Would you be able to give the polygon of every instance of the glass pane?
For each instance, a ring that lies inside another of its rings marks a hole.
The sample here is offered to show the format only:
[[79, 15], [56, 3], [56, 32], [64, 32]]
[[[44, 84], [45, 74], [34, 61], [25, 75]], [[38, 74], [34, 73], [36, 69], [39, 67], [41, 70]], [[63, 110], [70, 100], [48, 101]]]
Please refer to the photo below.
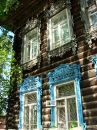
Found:
[[61, 22], [67, 19], [67, 17], [66, 10], [64, 10], [54, 16], [51, 20], [52, 26], [53, 26], [60, 23]]
[[59, 43], [59, 33], [58, 26], [55, 30], [54, 28], [54, 35], [53, 33], [54, 37], [54, 41], [56, 47]]
[[37, 128], [37, 105], [36, 107], [35, 105], [31, 107], [31, 117], [30, 124], [31, 130], [35, 128]]
[[24, 104], [28, 104], [37, 103], [37, 93], [33, 93], [31, 94], [27, 94], [25, 95], [25, 99]]
[[73, 121], [77, 121], [77, 115], [76, 102], [75, 98], [69, 98], [71, 99], [67, 99], [67, 107], [68, 121], [68, 125], [70, 128], [70, 123]]
[[38, 52], [37, 47], [37, 43], [38, 43], [37, 39], [34, 39], [32, 43], [32, 58], [35, 58], [37, 55], [37, 50]]
[[25, 129], [29, 127], [29, 107], [27, 106], [28, 107], [24, 107], [24, 127]]
[[57, 119], [58, 121], [57, 126], [58, 124], [58, 128], [65, 128], [66, 126], [66, 122], [65, 115], [66, 117], [65, 112], [65, 100], [63, 99], [59, 100], [57, 100], [57, 104], [56, 102], [57, 106], [57, 109], [58, 119]]
[[68, 24], [67, 23], [63, 25], [62, 24], [61, 31], [63, 44], [69, 42], [70, 41], [69, 30]]
[[27, 48], [27, 55], [26, 53], [27, 58], [26, 56], [27, 59], [25, 60], [28, 61], [30, 60], [30, 44], [28, 44], [26, 50]]
[[65, 104], [64, 99], [60, 100], [57, 100], [57, 107], [60, 106], [64, 106]]
[[68, 83], [70, 84], [65, 84], [61, 85], [58, 87], [57, 88], [57, 97], [59, 98], [67, 96], [75, 95], [74, 83]]
[[57, 108], [58, 114], [58, 128], [64, 128], [66, 123], [65, 118], [65, 107], [59, 107], [61, 108]]
[[[97, 27], [97, 12], [93, 12], [95, 13], [91, 14], [90, 18], [92, 27], [94, 28], [92, 29], [96, 29]], [[91, 11], [91, 13], [92, 13], [92, 12]]]

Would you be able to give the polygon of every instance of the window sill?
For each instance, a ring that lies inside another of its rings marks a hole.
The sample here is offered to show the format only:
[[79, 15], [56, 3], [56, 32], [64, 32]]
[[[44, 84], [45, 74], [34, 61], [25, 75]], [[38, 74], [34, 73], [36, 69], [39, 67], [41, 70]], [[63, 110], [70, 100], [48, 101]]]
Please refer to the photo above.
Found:
[[37, 56], [37, 58], [29, 61], [30, 62], [28, 62], [21, 64], [21, 66], [23, 69], [24, 70], [28, 70], [32, 68], [34, 67], [32, 66], [36, 66], [38, 63], [38, 67], [40, 67], [41, 57], [42, 56]]
[[48, 56], [48, 63], [50, 63], [50, 58], [53, 57], [63, 56], [65, 53], [71, 50], [72, 50], [74, 55], [76, 52], [77, 42], [76, 44], [76, 39], [75, 38], [68, 43], [56, 48], [52, 50], [47, 49], [49, 50], [47, 50]]
[[71, 49], [71, 47], [72, 49], [71, 42], [68, 43], [63, 45], [52, 50], [51, 50], [48, 52], [51, 57], [54, 57], [61, 56]]

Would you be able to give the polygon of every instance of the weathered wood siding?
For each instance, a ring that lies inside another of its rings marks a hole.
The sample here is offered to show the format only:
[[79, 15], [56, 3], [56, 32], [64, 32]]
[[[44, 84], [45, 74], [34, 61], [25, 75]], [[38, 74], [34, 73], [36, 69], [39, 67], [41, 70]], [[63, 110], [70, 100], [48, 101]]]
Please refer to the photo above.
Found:
[[[44, 18], [43, 8], [46, 4], [45, 5], [46, 1], [41, 3], [37, 5], [37, 7], [34, 12], [39, 12], [40, 10], [41, 26], [40, 30], [41, 38], [41, 47], [40, 47], [42, 55], [41, 62], [41, 66], [39, 69], [37, 65], [32, 68], [32, 69], [24, 71], [23, 74], [25, 79], [28, 76], [38, 76], [42, 78], [43, 79], [43, 83], [42, 102], [42, 125], [44, 129], [49, 128], [50, 122], [50, 108], [48, 107], [46, 107], [46, 100], [49, 100], [50, 98], [48, 83], [47, 73], [53, 71], [53, 69], [62, 63], [71, 63], [69, 64], [77, 63], [81, 65], [81, 70], [82, 76], [81, 83], [81, 87], [82, 101], [83, 107], [84, 121], [86, 122], [87, 126], [87, 130], [96, 130], [97, 128], [94, 126], [97, 125], [97, 82], [96, 78], [93, 64], [90, 61], [93, 55], [97, 54], [97, 41], [93, 41], [93, 48], [89, 48], [88, 42], [87, 44], [85, 41], [85, 37], [83, 32], [84, 30], [84, 26], [82, 20], [81, 22], [80, 7], [78, 0], [71, 0], [71, 4], [72, 8], [71, 11], [74, 21], [74, 31], [76, 35], [77, 39], [77, 52], [75, 56], [72, 53], [72, 51], [70, 51], [65, 54], [61, 57], [59, 57], [51, 58], [51, 62], [52, 63], [48, 64], [47, 53], [46, 49], [47, 47], [47, 32], [46, 34], [47, 28], [47, 22], [45, 16]], [[19, 104], [19, 94], [17, 89], [15, 89], [9, 99], [8, 114], [8, 118], [7, 116], [8, 121], [7, 124], [7, 128], [17, 128], [18, 124]], [[21, 46], [22, 42], [21, 33], [21, 28], [19, 28], [16, 32], [15, 40], [14, 49], [16, 52], [16, 57], [18, 61], [20, 61], [21, 53]], [[27, 13], [27, 8], [24, 8], [26, 11], [23, 17], [27, 16], [28, 18], [29, 12]], [[22, 22], [21, 24], [19, 20], [19, 26], [22, 27]]]

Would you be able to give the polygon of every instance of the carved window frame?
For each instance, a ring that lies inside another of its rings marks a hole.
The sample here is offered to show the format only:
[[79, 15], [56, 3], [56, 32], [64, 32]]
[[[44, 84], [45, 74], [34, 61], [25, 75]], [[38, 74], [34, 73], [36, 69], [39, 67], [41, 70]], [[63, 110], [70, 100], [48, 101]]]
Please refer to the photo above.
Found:
[[97, 78], [97, 55], [93, 56], [92, 60], [91, 60], [94, 65], [94, 67], [96, 75], [96, 80]]
[[[23, 69], [24, 70], [28, 70], [32, 68], [34, 66], [38, 65], [38, 69], [40, 67], [41, 57], [41, 53], [40, 46], [41, 42], [40, 37], [40, 26], [41, 24], [39, 19], [38, 18], [36, 19], [37, 18], [32, 18], [32, 19], [27, 21], [26, 26], [22, 28], [22, 44], [21, 49], [22, 47], [21, 51], [22, 49], [21, 54], [21, 65]], [[25, 45], [24, 40], [24, 36], [28, 34], [26, 33], [30, 33], [32, 31], [33, 32], [36, 28], [37, 32], [37, 36], [38, 44], [37, 51], [38, 53], [35, 59], [29, 60], [29, 61], [24, 63], [24, 59], [23, 61], [24, 55], [24, 43]]]
[[[76, 96], [77, 104], [78, 118], [79, 124], [81, 124], [85, 126], [84, 130], [86, 129], [86, 126], [83, 119], [83, 115], [82, 104], [81, 96], [80, 85], [81, 76], [80, 69], [80, 65], [76, 64], [73, 64], [71, 65], [67, 63], [68, 64], [62, 64], [55, 68], [54, 71], [55, 72], [49, 72], [47, 75], [49, 79], [48, 86], [49, 84], [49, 89], [51, 100], [52, 101], [53, 99], [53, 101], [55, 100], [54, 89], [56, 85], [64, 83], [73, 81], [75, 82], [75, 86]], [[50, 127], [54, 126], [52, 125], [55, 124], [55, 107], [53, 106], [51, 106], [51, 125]]]
[[42, 88], [42, 79], [38, 77], [35, 78], [34, 76], [29, 76], [31, 77], [26, 77], [28, 78], [24, 79], [24, 82], [20, 84], [19, 83], [20, 91], [20, 106], [19, 119], [19, 123], [18, 128], [19, 130], [23, 129], [23, 112], [24, 102], [24, 98], [25, 94], [28, 94], [32, 92], [37, 92], [37, 129], [41, 129], [40, 130], [42, 129], [42, 125], [41, 121], [42, 117], [41, 112], [41, 102]]
[[96, 1], [96, 5], [92, 4], [94, 5], [88, 6], [87, 0], [78, 0], [80, 4], [81, 8], [81, 17], [84, 24], [85, 29], [84, 32], [86, 40], [86, 41], [91, 49], [92, 45], [92, 41], [93, 39], [96, 40], [97, 38], [97, 26], [96, 29], [93, 29], [91, 26], [90, 15], [93, 10], [92, 6], [95, 6], [96, 10], [95, 12], [97, 13], [97, 0], [94, 1]]
[[[76, 40], [76, 36], [73, 31], [73, 25], [74, 27], [73, 18], [71, 14], [71, 10], [70, 12], [71, 8], [71, 5], [70, 0], [62, 0], [60, 1], [56, 1], [56, 2], [51, 4], [50, 7], [50, 9], [46, 10], [47, 24], [47, 30], [48, 40], [47, 53], [48, 59], [48, 63], [50, 63], [50, 59], [51, 57], [55, 57], [64, 55], [64, 54], [72, 49], [74, 55], [76, 52], [77, 43]], [[49, 29], [50, 22], [49, 22], [52, 17], [56, 15], [63, 10], [66, 9], [67, 9], [68, 19], [69, 25], [71, 26], [69, 26], [71, 34], [71, 39], [69, 43], [68, 41], [68, 43], [61, 46], [52, 50], [50, 48], [50, 43], [51, 45], [50, 41], [49, 32], [50, 27]]]

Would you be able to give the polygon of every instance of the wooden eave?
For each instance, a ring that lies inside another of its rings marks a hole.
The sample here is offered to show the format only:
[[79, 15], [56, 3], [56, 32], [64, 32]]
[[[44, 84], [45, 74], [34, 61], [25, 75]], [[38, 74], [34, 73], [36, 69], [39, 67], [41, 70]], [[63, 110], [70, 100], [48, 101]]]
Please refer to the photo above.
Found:
[[44, 7], [42, 6], [45, 6], [47, 2], [46, 0], [21, 0], [20, 3], [19, 7], [14, 11], [9, 11], [9, 13], [7, 17], [7, 20], [5, 21], [0, 21], [2, 27], [2, 25], [7, 25], [9, 23], [13, 23], [14, 27], [13, 25], [12, 31], [16, 30], [16, 29], [21, 27], [21, 26], [25, 25], [25, 24], [29, 18], [34, 17], [39, 14], [39, 8], [40, 10]]

